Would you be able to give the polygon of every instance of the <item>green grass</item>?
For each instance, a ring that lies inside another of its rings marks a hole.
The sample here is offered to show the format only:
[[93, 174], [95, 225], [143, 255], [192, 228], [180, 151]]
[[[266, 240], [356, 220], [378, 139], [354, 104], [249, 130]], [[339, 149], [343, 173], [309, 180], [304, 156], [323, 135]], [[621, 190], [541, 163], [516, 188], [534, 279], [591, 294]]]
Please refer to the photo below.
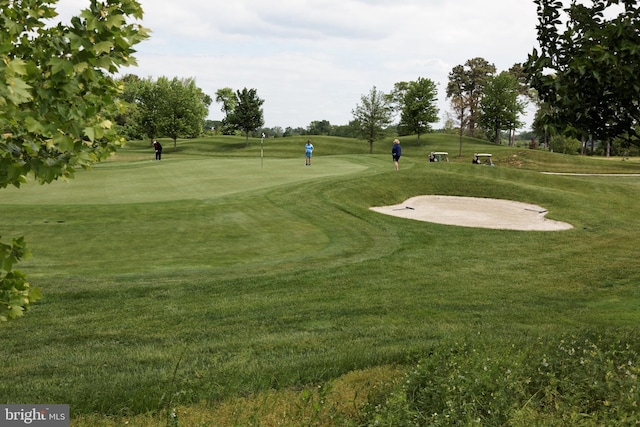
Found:
[[[577, 157], [491, 145], [465, 138], [461, 157], [458, 138], [435, 134], [401, 139], [404, 148], [399, 172], [393, 171], [389, 142], [377, 142], [371, 156], [366, 142], [326, 137], [311, 137], [316, 149], [311, 168], [303, 165], [304, 138], [265, 139], [263, 160], [259, 139], [246, 146], [243, 138], [223, 137], [178, 142], [177, 150], [166, 140], [162, 162], [151, 161], [153, 153], [146, 143], [132, 143], [114, 158], [69, 181], [40, 187], [32, 183], [0, 192], [0, 237], [25, 236], [35, 257], [18, 266], [46, 296], [22, 319], [0, 326], [0, 401], [7, 403], [70, 403], [74, 416], [143, 414], [158, 411], [168, 405], [209, 405], [270, 390], [288, 390], [329, 381], [353, 371], [387, 365], [411, 365], [439, 345], [477, 335], [488, 348], [510, 336], [553, 336], [588, 327], [596, 331], [635, 328], [640, 320], [637, 251], [640, 229], [639, 177], [544, 176], [541, 171], [608, 173], [639, 173], [639, 162]], [[559, 232], [529, 232], [474, 229], [404, 220], [374, 213], [368, 207], [397, 203], [422, 193], [501, 198], [537, 204], [549, 210], [548, 217], [574, 224], [574, 230]], [[471, 165], [473, 152], [492, 152], [496, 168]], [[449, 151], [451, 163], [427, 163], [429, 151]]]

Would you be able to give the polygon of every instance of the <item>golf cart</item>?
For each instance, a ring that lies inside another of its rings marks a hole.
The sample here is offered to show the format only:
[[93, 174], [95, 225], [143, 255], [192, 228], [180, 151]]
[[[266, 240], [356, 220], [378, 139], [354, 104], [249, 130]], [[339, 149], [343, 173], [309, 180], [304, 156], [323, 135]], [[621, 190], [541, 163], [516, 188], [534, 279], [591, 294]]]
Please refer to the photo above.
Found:
[[475, 153], [472, 162], [474, 164], [484, 164], [492, 166], [494, 166], [493, 162], [492, 161], [492, 154], [484, 153]]
[[448, 152], [431, 152], [429, 157], [429, 161], [432, 162], [439, 162], [444, 161], [449, 162], [448, 156]]

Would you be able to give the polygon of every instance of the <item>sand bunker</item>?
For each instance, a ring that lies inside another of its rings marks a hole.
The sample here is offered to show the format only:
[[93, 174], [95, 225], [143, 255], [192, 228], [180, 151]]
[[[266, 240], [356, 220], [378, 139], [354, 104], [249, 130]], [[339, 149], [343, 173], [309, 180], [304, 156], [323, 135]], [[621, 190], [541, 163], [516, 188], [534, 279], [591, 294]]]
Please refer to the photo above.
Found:
[[411, 198], [400, 204], [392, 206], [372, 207], [371, 209], [377, 212], [404, 218], [435, 223], [468, 227], [475, 227], [495, 229], [535, 231], [552, 231], [567, 230], [573, 228], [572, 224], [546, 219], [547, 210], [539, 206], [525, 203], [496, 199], [435, 195], [433, 196], [419, 196]]

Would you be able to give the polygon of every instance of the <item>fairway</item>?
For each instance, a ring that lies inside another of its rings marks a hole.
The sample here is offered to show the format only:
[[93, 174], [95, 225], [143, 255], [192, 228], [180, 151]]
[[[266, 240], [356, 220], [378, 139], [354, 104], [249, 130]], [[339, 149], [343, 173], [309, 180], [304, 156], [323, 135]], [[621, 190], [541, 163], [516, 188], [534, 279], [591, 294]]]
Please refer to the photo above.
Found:
[[[430, 151], [457, 152], [459, 138], [435, 134], [404, 139], [400, 171], [394, 171], [388, 142], [381, 142], [370, 156], [366, 142], [327, 137], [313, 138], [319, 154], [307, 168], [300, 148], [305, 139], [270, 141], [270, 152], [279, 154], [260, 162], [259, 149], [234, 136], [179, 142], [179, 150], [163, 152], [163, 161], [150, 161], [147, 143], [132, 144], [113, 160], [79, 173], [72, 181], [42, 186], [33, 183], [0, 192], [0, 235], [5, 239], [24, 235], [33, 257], [18, 265], [33, 285], [43, 288], [44, 297], [24, 317], [0, 326], [0, 400], [6, 402], [50, 402], [70, 404], [74, 419], [87, 419], [82, 426], [98, 425], [92, 417], [114, 417], [114, 425], [123, 425], [137, 416], [156, 416], [175, 406], [180, 412], [215, 411], [234, 399], [261, 398], [262, 393], [293, 393], [303, 407], [314, 408], [300, 393], [353, 375], [372, 385], [359, 395], [364, 400], [394, 383], [379, 372], [413, 372], [419, 361], [431, 354], [470, 354], [469, 363], [500, 360], [501, 354], [549, 347], [568, 334], [634, 334], [640, 321], [640, 266], [637, 261], [637, 243], [640, 239], [640, 213], [638, 163], [605, 161], [502, 146], [466, 138], [462, 157], [451, 155], [450, 163], [428, 163]], [[410, 220], [371, 211], [374, 206], [396, 206], [423, 195], [509, 200], [544, 207], [550, 220], [568, 222], [574, 228], [556, 232], [489, 229]], [[471, 165], [471, 155], [491, 149], [496, 167]], [[184, 425], [261, 425], [213, 417], [208, 424], [184, 421]], [[625, 174], [613, 177], [546, 175], [542, 171]], [[496, 399], [508, 399], [509, 393], [496, 392]], [[438, 386], [448, 390], [452, 385], [443, 380]]]

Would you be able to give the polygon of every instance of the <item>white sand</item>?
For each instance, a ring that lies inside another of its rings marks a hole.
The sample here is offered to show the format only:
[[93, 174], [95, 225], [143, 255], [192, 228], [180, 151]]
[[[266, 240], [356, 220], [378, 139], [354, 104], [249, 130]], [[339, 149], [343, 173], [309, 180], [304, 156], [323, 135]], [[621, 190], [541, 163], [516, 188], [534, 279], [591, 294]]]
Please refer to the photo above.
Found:
[[535, 231], [552, 231], [567, 230], [573, 228], [572, 224], [546, 219], [547, 210], [539, 206], [525, 203], [496, 199], [450, 196], [418, 196], [409, 199], [402, 203], [394, 206], [373, 207], [372, 210], [381, 213], [409, 219], [451, 225], [497, 229]]

